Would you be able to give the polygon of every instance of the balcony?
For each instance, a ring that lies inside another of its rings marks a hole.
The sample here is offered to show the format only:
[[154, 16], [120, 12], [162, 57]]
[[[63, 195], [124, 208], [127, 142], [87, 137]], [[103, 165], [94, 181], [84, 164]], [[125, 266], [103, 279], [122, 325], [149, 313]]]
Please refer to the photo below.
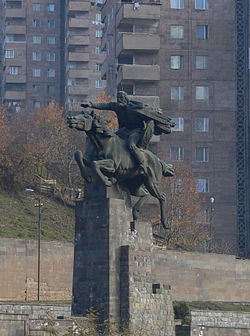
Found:
[[70, 18], [69, 23], [69, 28], [89, 28], [89, 21], [88, 19], [78, 18]]
[[73, 35], [75, 36], [71, 36], [70, 35], [68, 44], [71, 45], [89, 45], [89, 37], [87, 36]]
[[139, 101], [145, 104], [147, 104], [153, 107], [160, 107], [160, 97], [158, 96], [141, 96], [133, 95], [129, 95], [128, 98], [132, 100]]
[[26, 14], [25, 13], [25, 9], [23, 8], [19, 8], [21, 9], [6, 9], [5, 12], [5, 17], [8, 18], [25, 18]]
[[123, 22], [132, 23], [139, 20], [144, 20], [148, 21], [149, 20], [156, 21], [160, 19], [160, 12], [161, 6], [158, 6], [150, 4], [141, 4], [139, 9], [134, 11], [133, 7], [133, 3], [125, 3], [127, 4], [122, 4], [117, 14], [116, 18], [117, 26], [121, 23]]
[[24, 75], [6, 75], [5, 79], [5, 83], [26, 83], [26, 76]]
[[90, 2], [71, 1], [69, 1], [68, 9], [69, 13], [71, 11], [84, 12], [88, 12], [90, 8]]
[[69, 52], [69, 61], [76, 62], [88, 62], [89, 60], [89, 53], [85, 53], [73, 52]]
[[7, 34], [26, 34], [26, 26], [22, 25], [7, 25], [5, 28], [6, 35]]
[[138, 51], [151, 52], [155, 52], [159, 50], [160, 48], [160, 36], [156, 34], [148, 34], [126, 33], [122, 33], [120, 38], [117, 43], [117, 56], [123, 51]]
[[88, 78], [89, 76], [89, 70], [82, 70], [70, 69], [69, 72], [69, 78], [73, 79], [76, 78]]
[[26, 98], [26, 92], [24, 91], [6, 91], [5, 90], [4, 99], [11, 100], [25, 100]]
[[139, 65], [133, 64], [131, 65], [121, 65], [119, 68], [117, 78], [117, 84], [118, 84], [123, 80], [144, 81], [159, 81], [160, 79], [160, 66], [156, 65]]
[[68, 86], [68, 94], [71, 95], [88, 95], [89, 93], [89, 89], [88, 87], [78, 86], [80, 85], [77, 85], [73, 86]]

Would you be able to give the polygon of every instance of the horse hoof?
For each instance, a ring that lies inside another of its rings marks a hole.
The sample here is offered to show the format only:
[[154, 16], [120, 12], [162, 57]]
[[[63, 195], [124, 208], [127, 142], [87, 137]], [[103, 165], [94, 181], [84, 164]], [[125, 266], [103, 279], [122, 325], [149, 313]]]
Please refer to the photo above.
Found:
[[108, 180], [107, 180], [103, 182], [105, 183], [104, 184], [109, 187], [113, 185], [112, 181]]

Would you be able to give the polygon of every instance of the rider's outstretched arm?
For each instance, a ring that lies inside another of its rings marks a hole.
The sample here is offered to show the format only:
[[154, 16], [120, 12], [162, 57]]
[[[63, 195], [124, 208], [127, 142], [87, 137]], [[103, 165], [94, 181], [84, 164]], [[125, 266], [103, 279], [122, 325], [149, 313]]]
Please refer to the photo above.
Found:
[[100, 103], [96, 102], [90, 102], [87, 104], [81, 104], [81, 106], [86, 108], [88, 107], [101, 110], [111, 110], [116, 111], [116, 106], [117, 104], [113, 102], [105, 102], [101, 103], [100, 101]]

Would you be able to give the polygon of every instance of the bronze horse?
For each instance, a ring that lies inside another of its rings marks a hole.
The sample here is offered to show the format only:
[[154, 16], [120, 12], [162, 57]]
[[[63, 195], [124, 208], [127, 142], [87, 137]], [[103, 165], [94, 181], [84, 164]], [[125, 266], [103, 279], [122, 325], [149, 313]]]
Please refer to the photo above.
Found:
[[133, 207], [133, 218], [137, 220], [139, 213], [139, 209], [146, 200], [149, 194], [158, 199], [160, 204], [161, 216], [161, 220], [162, 224], [165, 229], [171, 229], [167, 219], [165, 203], [165, 194], [159, 190], [159, 184], [163, 176], [173, 176], [173, 172], [172, 165], [166, 163], [161, 160], [154, 154], [148, 150], [144, 149], [140, 149], [145, 157], [146, 167], [145, 175], [140, 174], [138, 165], [134, 160], [128, 148], [125, 133], [119, 136], [108, 127], [108, 122], [93, 111], [91, 113], [87, 112], [83, 112], [79, 115], [68, 118], [68, 126], [79, 131], [84, 131], [90, 140], [93, 146], [89, 153], [84, 154], [80, 151], [75, 151], [75, 158], [79, 166], [82, 177], [88, 182], [93, 182], [93, 171], [99, 176], [106, 186], [110, 186], [117, 182], [122, 183], [127, 187], [132, 196], [141, 197]]

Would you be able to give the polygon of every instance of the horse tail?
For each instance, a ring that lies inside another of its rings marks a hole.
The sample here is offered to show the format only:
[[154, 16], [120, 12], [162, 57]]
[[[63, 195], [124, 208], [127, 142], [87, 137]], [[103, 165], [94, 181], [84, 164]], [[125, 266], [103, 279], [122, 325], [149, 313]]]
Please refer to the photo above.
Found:
[[162, 175], [165, 177], [174, 176], [173, 164], [172, 166], [172, 164], [168, 164], [161, 160], [160, 161], [162, 169]]

